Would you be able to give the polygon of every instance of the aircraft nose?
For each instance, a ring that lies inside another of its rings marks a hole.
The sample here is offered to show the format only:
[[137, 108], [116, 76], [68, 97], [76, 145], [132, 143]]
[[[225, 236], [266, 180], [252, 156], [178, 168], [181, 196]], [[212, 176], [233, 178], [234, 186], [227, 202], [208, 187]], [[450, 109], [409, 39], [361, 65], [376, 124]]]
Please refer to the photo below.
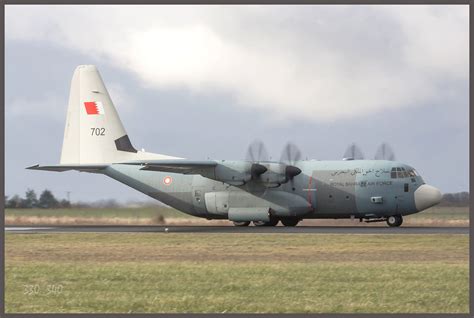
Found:
[[435, 187], [428, 185], [424, 184], [418, 187], [414, 193], [415, 205], [417, 210], [420, 211], [424, 210], [441, 202], [442, 195], [440, 191]]

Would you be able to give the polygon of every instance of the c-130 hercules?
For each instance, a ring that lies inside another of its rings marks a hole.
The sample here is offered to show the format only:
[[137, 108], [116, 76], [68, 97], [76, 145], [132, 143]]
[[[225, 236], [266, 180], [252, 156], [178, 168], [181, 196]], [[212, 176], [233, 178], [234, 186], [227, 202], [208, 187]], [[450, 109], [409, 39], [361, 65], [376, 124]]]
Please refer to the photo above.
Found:
[[441, 194], [438, 189], [426, 184], [414, 168], [399, 162], [387, 160], [353, 160], [331, 161], [300, 160], [299, 151], [289, 144], [281, 161], [262, 160], [257, 153], [264, 151], [260, 144], [255, 144], [248, 159], [244, 161], [213, 160], [197, 161], [136, 150], [131, 143], [96, 67], [91, 65], [77, 66], [72, 79], [60, 165], [41, 166], [37, 165], [27, 168], [32, 170], [61, 171], [75, 170], [85, 172], [104, 174], [185, 213], [208, 219], [228, 219], [238, 226], [247, 226], [252, 222], [258, 226], [275, 226], [280, 222], [286, 226], [295, 226], [303, 219], [333, 218], [356, 218], [367, 221], [386, 221], [389, 226], [393, 227], [402, 225], [402, 216], [420, 212], [440, 202]]

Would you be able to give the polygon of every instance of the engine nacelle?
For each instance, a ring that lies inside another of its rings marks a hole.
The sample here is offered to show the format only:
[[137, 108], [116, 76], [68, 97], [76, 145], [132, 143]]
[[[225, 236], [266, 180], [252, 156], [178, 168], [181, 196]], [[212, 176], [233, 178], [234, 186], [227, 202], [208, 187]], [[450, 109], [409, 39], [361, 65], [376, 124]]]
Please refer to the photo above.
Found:
[[237, 186], [243, 185], [252, 180], [260, 183], [269, 188], [277, 187], [284, 183], [288, 182], [292, 178], [302, 172], [299, 168], [281, 163], [256, 163], [245, 161], [228, 161], [222, 160], [211, 170], [203, 170], [200, 174], [208, 178]]
[[208, 178], [218, 181], [224, 182], [229, 184], [238, 186], [246, 183], [253, 179], [257, 179], [260, 175], [267, 171], [267, 168], [261, 164], [243, 161], [229, 161], [222, 160], [218, 164], [212, 171], [203, 171], [202, 175]]
[[266, 164], [263, 164], [267, 169], [267, 171], [259, 176], [262, 183], [263, 182], [266, 187], [277, 187], [282, 184], [286, 183], [290, 180], [302, 172], [298, 167], [281, 163], [270, 163]]
[[204, 177], [234, 185], [242, 185], [251, 180], [252, 178], [251, 171], [252, 167], [252, 163], [243, 161], [229, 161], [221, 160], [217, 165], [212, 171], [207, 170], [201, 173]]
[[286, 165], [278, 163], [264, 163], [266, 164], [262, 164], [268, 169], [265, 173], [261, 174], [259, 180], [267, 187], [277, 187], [284, 183], [285, 183], [289, 180], [286, 178], [285, 171]]

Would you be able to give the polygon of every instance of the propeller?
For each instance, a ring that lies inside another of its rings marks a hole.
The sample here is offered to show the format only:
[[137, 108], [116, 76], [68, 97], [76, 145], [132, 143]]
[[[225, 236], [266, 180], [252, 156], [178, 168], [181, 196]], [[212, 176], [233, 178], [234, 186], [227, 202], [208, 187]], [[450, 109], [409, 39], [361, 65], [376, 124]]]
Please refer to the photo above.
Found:
[[292, 143], [288, 143], [283, 150], [280, 161], [286, 164], [285, 171], [285, 175], [287, 179], [291, 181], [293, 187], [293, 178], [301, 173], [301, 169], [295, 166], [296, 163], [301, 160], [301, 151]]
[[358, 146], [357, 147], [356, 143], [352, 143], [346, 150], [343, 157], [344, 159], [348, 159], [349, 158], [355, 160], [363, 160], [364, 158], [364, 156], [362, 152]]
[[252, 167], [251, 165], [250, 173], [253, 179], [259, 178], [258, 177], [267, 171], [266, 167], [259, 163], [262, 162], [268, 161], [268, 154], [264, 145], [262, 141], [256, 140], [250, 144], [247, 151], [246, 160], [252, 162]]
[[392, 149], [389, 144], [384, 142], [378, 148], [375, 155], [374, 159], [377, 160], [385, 160], [394, 161], [395, 159], [395, 155]]
[[258, 140], [256, 140], [250, 144], [248, 148], [247, 153], [246, 160], [252, 162], [257, 162], [268, 161], [269, 156], [266, 150], [265, 146], [262, 141]]

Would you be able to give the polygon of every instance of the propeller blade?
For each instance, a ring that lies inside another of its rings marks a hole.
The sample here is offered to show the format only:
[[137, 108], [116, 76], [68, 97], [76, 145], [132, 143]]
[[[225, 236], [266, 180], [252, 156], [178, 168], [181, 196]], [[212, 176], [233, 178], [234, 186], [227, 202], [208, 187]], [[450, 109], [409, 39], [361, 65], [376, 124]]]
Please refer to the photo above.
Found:
[[377, 160], [385, 160], [394, 161], [395, 159], [395, 155], [392, 149], [388, 143], [382, 143], [378, 148], [375, 155], [374, 159]]
[[283, 162], [288, 163], [292, 165], [298, 161], [301, 160], [301, 153], [297, 146], [292, 143], [288, 143], [285, 147], [282, 153], [281, 160], [279, 161]]
[[343, 158], [350, 158], [354, 160], [363, 160], [364, 158], [364, 156], [362, 152], [358, 146], [357, 147], [356, 143], [352, 143], [346, 150], [344, 154]]
[[264, 145], [260, 140], [256, 140], [249, 145], [247, 152], [246, 160], [251, 162], [255, 162], [268, 161], [268, 154]]
[[295, 166], [296, 162], [301, 161], [301, 152], [297, 146], [289, 142], [284, 148], [282, 153], [280, 162], [287, 164], [285, 168], [285, 176], [286, 180], [290, 181], [292, 188], [294, 188], [294, 177], [298, 175], [302, 172], [301, 169]]

